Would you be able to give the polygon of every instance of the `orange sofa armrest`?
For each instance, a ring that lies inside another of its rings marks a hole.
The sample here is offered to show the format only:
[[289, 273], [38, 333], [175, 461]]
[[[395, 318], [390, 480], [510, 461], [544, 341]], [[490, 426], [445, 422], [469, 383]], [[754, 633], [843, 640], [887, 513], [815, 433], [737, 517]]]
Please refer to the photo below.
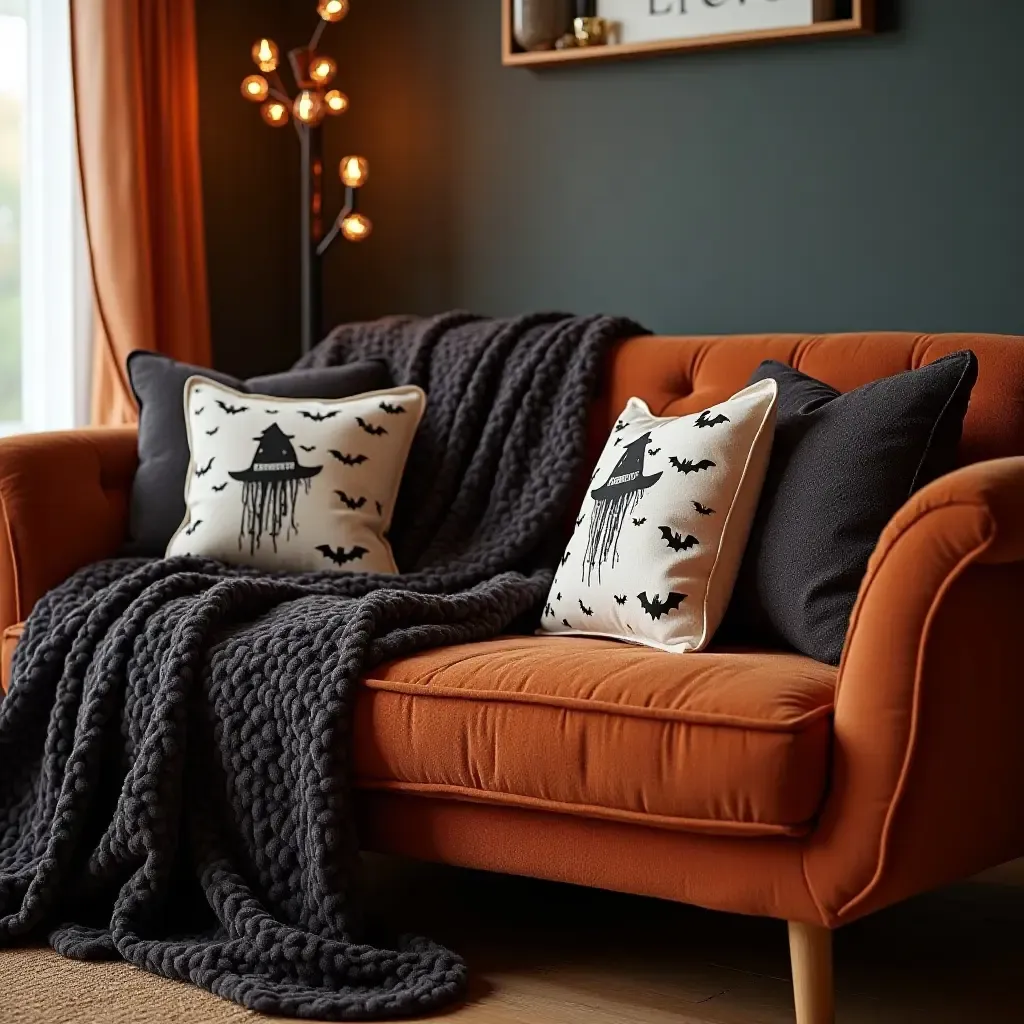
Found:
[[115, 554], [126, 537], [130, 489], [137, 462], [137, 435], [134, 427], [20, 435], [0, 440], [0, 631], [25, 619], [38, 599], [80, 567]]
[[1019, 724], [1024, 720], [1024, 675], [1020, 667], [1024, 620], [1024, 458], [1008, 458], [970, 465], [936, 481], [911, 498], [886, 528], [871, 560], [851, 620], [836, 696], [834, 763], [829, 796], [805, 854], [805, 876], [825, 921], [834, 925], [1024, 853], [1024, 815], [1019, 812], [1024, 783]]

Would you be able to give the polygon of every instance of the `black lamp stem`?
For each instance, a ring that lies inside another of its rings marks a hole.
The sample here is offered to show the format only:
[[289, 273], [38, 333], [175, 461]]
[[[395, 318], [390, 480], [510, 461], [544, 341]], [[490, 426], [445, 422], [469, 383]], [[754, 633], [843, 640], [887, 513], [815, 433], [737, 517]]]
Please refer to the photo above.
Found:
[[300, 132], [302, 189], [301, 234], [301, 278], [302, 300], [301, 341], [302, 354], [307, 354], [320, 339], [322, 328], [322, 276], [318, 248], [323, 235], [323, 174], [322, 133], [319, 127], [305, 125]]

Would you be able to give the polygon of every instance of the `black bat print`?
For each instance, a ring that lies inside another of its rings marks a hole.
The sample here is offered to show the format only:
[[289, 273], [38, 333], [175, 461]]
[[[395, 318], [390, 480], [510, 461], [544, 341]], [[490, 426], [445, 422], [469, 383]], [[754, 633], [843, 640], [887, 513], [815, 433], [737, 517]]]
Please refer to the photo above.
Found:
[[360, 560], [368, 553], [368, 549], [360, 546], [356, 546], [347, 551], [343, 548], [334, 549], [330, 545], [325, 544], [318, 545], [316, 549], [326, 558], [339, 565], [344, 565], [350, 562]]
[[203, 520], [196, 520], [195, 523], [191, 524], [185, 531], [186, 536], [192, 536], [198, 527], [198, 526], [202, 524]]
[[585, 515], [581, 515], [576, 521], [576, 526], [579, 527], [585, 519]]
[[627, 624], [627, 627], [630, 631], [631, 632], [635, 633], [635, 631], [631, 625]]
[[349, 497], [344, 491], [336, 490], [335, 492], [341, 500], [349, 509], [356, 510], [362, 508], [365, 504], [367, 499], [365, 497], [353, 498]]
[[377, 511], [378, 515], [383, 515], [383, 508], [382, 504], [378, 501], [376, 501], [375, 504]]
[[213, 491], [218, 493], [223, 492], [227, 487], [229, 483], [225, 482], [220, 485], [214, 485], [212, 488]]
[[360, 417], [356, 417], [357, 424], [368, 434], [372, 436], [378, 436], [385, 435], [389, 432], [383, 427], [375, 426], [369, 423]]
[[571, 556], [571, 553], [567, 550], [566, 550], [561, 560], [561, 565], [564, 566], [567, 562]]
[[310, 446], [300, 445], [301, 450], [307, 453], [310, 453], [316, 450], [316, 446]]
[[206, 431], [207, 436], [213, 436], [218, 433], [220, 427], [216, 427], [211, 430]]
[[229, 415], [236, 415], [248, 411], [249, 407], [241, 406], [236, 406], [230, 405], [221, 400], [216, 400], [216, 404], [221, 407], [222, 410]]
[[205, 410], [205, 406], [199, 408], [195, 410], [195, 415], [201, 415]]
[[613, 446], [617, 446], [620, 444], [621, 438], [616, 438], [614, 441]]
[[716, 466], [714, 462], [708, 459], [704, 459], [697, 463], [685, 459], [681, 461], [674, 456], [669, 457], [670, 464], [676, 468], [679, 473], [689, 474], [698, 472], [712, 468]]
[[264, 413], [272, 415], [277, 415], [279, 411], [280, 410], [274, 409], [264, 409]]
[[563, 618], [562, 620], [562, 624], [567, 628], [572, 628], [570, 624], [567, 619]]
[[620, 420], [616, 424], [614, 428], [615, 432], [620, 432], [625, 429], [628, 425], [628, 423]]
[[398, 415], [405, 414], [406, 410], [403, 406], [390, 404], [383, 400], [378, 407], [388, 415]]
[[562, 595], [559, 591], [556, 595], [556, 601], [561, 601], [562, 599]]
[[646, 517], [638, 519], [636, 518], [632, 518], [633, 525], [638, 527], [643, 525], [647, 522]]
[[715, 514], [715, 509], [706, 506], [697, 501], [693, 501], [692, 503], [695, 510], [700, 516], [709, 516]]
[[321, 422], [335, 417], [339, 414], [337, 410], [327, 413], [313, 413], [304, 410], [300, 410], [299, 415], [314, 422]]
[[664, 615], [678, 608], [686, 598], [686, 594], [674, 592], [669, 593], [667, 598], [663, 603], [657, 593], [653, 599], [648, 598], [645, 591], [637, 596], [640, 603], [646, 613], [654, 620], [658, 620]]
[[198, 479], [209, 473], [214, 463], [214, 458], [211, 458], [207, 464], [203, 469], [196, 468], [195, 475]]
[[649, 449], [648, 454], [653, 457], [659, 454], [662, 448], [658, 448], [656, 449]]
[[723, 414], [719, 414], [714, 417], [710, 417], [709, 412], [706, 410], [699, 415], [696, 421], [696, 426], [699, 428], [713, 427], [721, 423], [726, 423], [731, 422], [729, 418]]
[[368, 461], [368, 457], [362, 454], [352, 455], [346, 454], [336, 450], [329, 450], [331, 455], [337, 460], [346, 465], [353, 466], [361, 464]]
[[554, 613], [551, 604], [547, 603], [544, 610], [544, 617], [553, 617]]
[[678, 533], [674, 531], [668, 526], [661, 526], [659, 529], [664, 540], [667, 541], [669, 548], [676, 551], [685, 551], [699, 545], [698, 539], [692, 535], [687, 535], [685, 539]]
[[593, 608], [588, 608], [583, 604], [582, 599], [578, 601], [580, 608], [584, 615], [589, 616], [593, 615]]
[[618, 605], [621, 606], [625, 605], [627, 601], [627, 595], [614, 595], [615, 600]]

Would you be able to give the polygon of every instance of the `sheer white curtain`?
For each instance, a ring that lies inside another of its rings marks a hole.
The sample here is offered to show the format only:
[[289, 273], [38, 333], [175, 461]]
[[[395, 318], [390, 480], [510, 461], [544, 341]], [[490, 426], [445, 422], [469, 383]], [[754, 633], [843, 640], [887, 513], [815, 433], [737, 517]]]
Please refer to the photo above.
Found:
[[8, 317], [6, 343], [20, 346], [20, 402], [9, 406], [17, 412], [0, 425], [3, 432], [63, 429], [84, 424], [88, 417], [89, 348], [91, 341], [91, 291], [76, 159], [71, 74], [69, 0], [0, 0], [0, 93], [14, 126], [7, 133], [8, 164], [14, 163], [12, 145], [20, 150], [20, 186], [14, 190], [18, 208], [6, 217], [14, 222], [20, 258], [20, 277], [14, 302], [21, 314]]

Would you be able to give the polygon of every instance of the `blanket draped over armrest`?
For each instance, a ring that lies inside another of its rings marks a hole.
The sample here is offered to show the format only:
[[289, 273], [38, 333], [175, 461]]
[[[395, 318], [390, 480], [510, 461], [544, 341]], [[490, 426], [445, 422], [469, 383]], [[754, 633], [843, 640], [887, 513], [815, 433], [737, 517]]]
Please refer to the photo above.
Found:
[[199, 558], [111, 560], [82, 570], [38, 602], [15, 653], [11, 691], [0, 707], [0, 944], [47, 939], [58, 952], [81, 959], [121, 958], [151, 972], [188, 982], [262, 1012], [325, 1019], [364, 1019], [424, 1013], [459, 997], [467, 973], [461, 959], [426, 939], [408, 939], [387, 950], [364, 944], [356, 889], [359, 849], [353, 826], [350, 736], [355, 689], [367, 668], [429, 647], [484, 640], [535, 617], [547, 590], [585, 445], [588, 406], [609, 344], [642, 330], [626, 320], [541, 315], [503, 321], [450, 313], [433, 319], [398, 318], [340, 328], [303, 361], [314, 366], [378, 356], [389, 363], [396, 380], [426, 389], [429, 407], [410, 456], [391, 536], [401, 574], [263, 574]]

